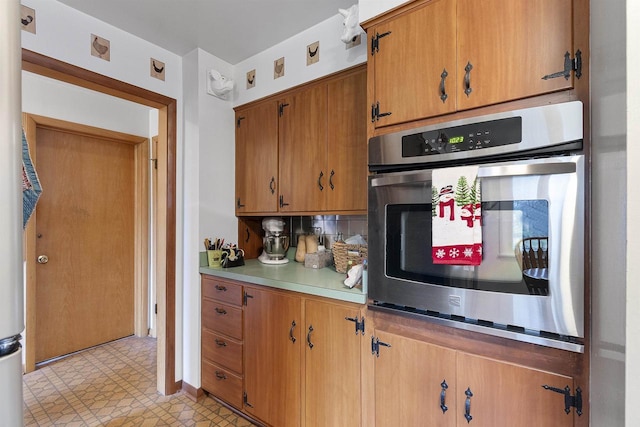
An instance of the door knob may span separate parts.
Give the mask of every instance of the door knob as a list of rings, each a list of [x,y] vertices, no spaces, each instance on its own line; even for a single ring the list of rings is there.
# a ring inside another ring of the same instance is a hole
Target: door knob
[[[37,262],[41,264],[45,264],[48,263],[48,257],[45,255],[41,255],[37,257]]]

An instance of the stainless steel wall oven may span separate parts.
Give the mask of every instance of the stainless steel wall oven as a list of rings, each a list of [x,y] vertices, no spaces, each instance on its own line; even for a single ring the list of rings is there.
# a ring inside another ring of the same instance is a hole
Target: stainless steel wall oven
[[[452,326],[578,352],[584,352],[585,160],[582,150],[583,130],[583,104],[575,101],[477,117],[372,138],[369,143],[369,198],[368,213],[369,257],[368,283],[372,309],[398,310]],[[432,215],[435,211],[432,186],[432,176],[434,169],[477,164],[482,194],[482,260],[480,266],[435,264],[432,260]]]

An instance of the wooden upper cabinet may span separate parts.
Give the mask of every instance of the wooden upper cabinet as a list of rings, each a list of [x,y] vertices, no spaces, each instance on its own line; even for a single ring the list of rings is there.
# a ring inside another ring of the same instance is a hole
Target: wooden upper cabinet
[[[416,9],[368,29],[369,47],[369,72],[373,74],[374,95],[371,108],[378,108],[377,118],[371,113],[376,127],[407,122],[419,118],[454,112],[456,108],[455,86],[458,79],[456,72],[456,0],[433,0]]]
[[[236,215],[260,212],[278,212],[278,128],[277,105],[275,101],[263,103],[245,110],[236,111]]]
[[[332,211],[367,211],[367,177],[368,173],[367,164],[368,159],[366,134],[367,130],[366,87],[366,73],[358,72],[341,79],[332,81],[328,85],[328,119],[327,162],[328,179],[325,186],[326,200],[326,209]]]
[[[459,86],[457,97],[458,109],[462,110],[573,88],[574,73],[570,73],[569,77],[542,78],[564,70],[566,52],[572,60],[575,55],[572,39],[573,28],[572,11],[572,0],[540,0],[536,1],[510,0],[457,0],[457,47]],[[466,79],[468,63],[471,68]],[[464,93],[468,86],[472,90],[468,93]]]
[[[373,23],[367,30],[370,51],[368,64],[370,104],[374,128],[403,123],[460,111],[574,88],[575,73],[568,69],[565,79],[565,63],[572,69],[577,50],[589,47],[574,46],[573,0],[433,0],[418,2]]]
[[[575,408],[570,408],[569,413],[565,413],[565,396],[542,386],[552,387],[559,391],[569,388],[570,396],[575,394],[574,383],[571,377],[524,367],[470,354],[459,352],[457,356],[457,386],[459,419],[457,425],[467,425],[492,427],[497,426],[548,426],[569,427],[574,425]],[[464,416],[467,400],[469,404],[469,414],[472,418],[469,424]],[[468,389],[472,396],[464,395]]]
[[[280,133],[279,150],[279,171],[280,181],[279,185],[281,201],[280,206],[280,212],[311,211],[325,210],[325,193],[329,187],[329,174],[326,168],[327,162],[327,85],[316,85],[306,89],[302,90],[282,99],[279,103],[280,112],[279,129]]]

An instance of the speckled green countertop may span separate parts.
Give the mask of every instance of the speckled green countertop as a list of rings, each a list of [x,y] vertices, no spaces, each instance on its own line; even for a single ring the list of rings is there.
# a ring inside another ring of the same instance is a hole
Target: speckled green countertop
[[[206,252],[201,252],[199,273],[230,279],[286,290],[362,304],[366,303],[366,294],[362,290],[361,285],[351,288],[346,287],[343,282],[347,275],[336,272],[332,266],[319,269],[305,268],[303,264],[290,260],[288,264],[278,265],[264,265],[256,259],[246,260],[244,266],[228,268],[208,268]]]

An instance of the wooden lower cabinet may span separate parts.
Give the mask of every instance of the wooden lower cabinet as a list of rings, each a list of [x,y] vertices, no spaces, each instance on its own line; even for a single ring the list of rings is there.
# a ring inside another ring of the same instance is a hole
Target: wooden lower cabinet
[[[253,288],[246,288],[245,325],[245,394],[244,411],[272,426],[300,426],[301,402],[301,347],[303,343],[301,298],[297,296],[291,296],[283,293]]]
[[[222,400],[253,418],[273,427],[301,426],[310,427],[332,426],[361,427],[361,354],[365,337],[362,305],[326,299],[244,283],[203,276],[202,321],[202,388]]]
[[[363,323],[360,307],[355,304],[344,304],[313,300],[305,300],[305,325],[308,338],[305,344],[305,401],[304,410],[306,427],[340,426],[353,427],[361,425],[361,343],[365,337],[363,328],[356,329]]]
[[[202,327],[201,331],[202,351],[202,374],[201,383],[203,389],[231,405],[238,408],[242,408],[243,364],[243,334],[242,285],[208,276],[202,276],[202,297],[201,301],[202,313]]]
[[[375,361],[375,422],[376,426],[400,425],[511,427],[574,426],[575,411],[572,407],[568,415],[564,412],[564,395],[542,387],[547,386],[562,390],[567,386],[573,391],[574,386],[572,377],[547,372],[442,347],[392,333],[376,330],[375,337],[379,342],[379,353]]]

